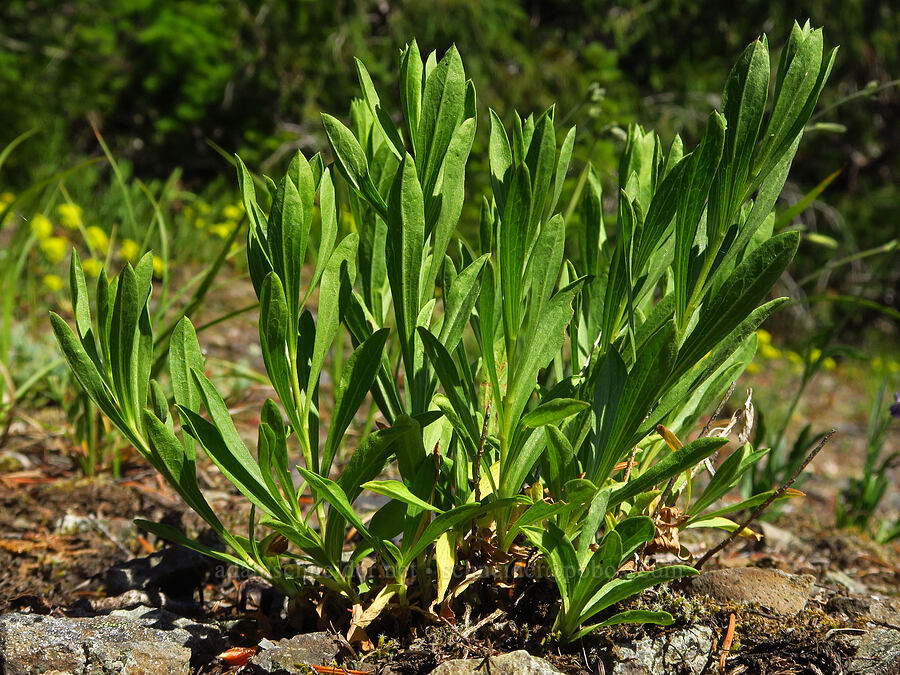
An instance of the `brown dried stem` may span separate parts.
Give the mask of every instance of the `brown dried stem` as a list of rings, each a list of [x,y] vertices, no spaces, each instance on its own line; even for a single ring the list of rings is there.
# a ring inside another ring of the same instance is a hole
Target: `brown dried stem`
[[[807,456],[803,463],[795,470],[790,478],[764,502],[752,512],[750,516],[716,546],[703,555],[694,565],[695,569],[700,570],[704,564],[733,541],[746,528],[754,521],[776,500],[780,498],[821,450],[829,439],[836,433],[836,428],[828,432],[811,452]]]

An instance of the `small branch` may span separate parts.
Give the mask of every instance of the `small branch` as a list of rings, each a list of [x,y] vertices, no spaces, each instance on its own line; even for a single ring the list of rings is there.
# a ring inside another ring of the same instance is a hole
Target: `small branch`
[[[746,528],[754,521],[776,500],[783,495],[820,451],[831,437],[836,433],[836,429],[831,429],[808,455],[802,464],[797,468],[789,479],[764,502],[742,523],[727,537],[701,557],[694,566],[697,571],[716,554],[729,544]]]
[[[724,397],[720,402],[712,416],[709,419],[698,437],[703,438],[708,434],[713,423],[719,416],[724,407],[733,394],[736,387],[736,380],[730,386]]]
[[[480,502],[480,472],[481,464],[491,412],[491,401],[489,398],[485,410],[485,414],[478,450],[477,452],[475,466],[473,470],[474,486],[474,492],[475,502]]]
[[[480,472],[481,464],[491,411],[491,398],[488,398],[486,406],[482,430],[476,457],[475,466],[473,469],[474,491],[474,502],[479,503],[481,499],[480,482]],[[473,539],[477,537],[477,520],[473,519],[471,532]]]

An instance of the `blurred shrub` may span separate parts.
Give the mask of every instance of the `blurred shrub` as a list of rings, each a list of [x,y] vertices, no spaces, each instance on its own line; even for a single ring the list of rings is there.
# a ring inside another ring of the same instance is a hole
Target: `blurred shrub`
[[[297,147],[309,151],[322,145],[317,112],[342,110],[356,90],[352,54],[363,58],[378,86],[386,86],[402,45],[415,33],[424,52],[455,42],[467,56],[467,74],[492,88],[479,91],[479,105],[505,112],[514,99],[522,110],[538,110],[558,100],[561,120],[578,123],[580,133],[596,139],[587,147],[595,164],[611,179],[621,135],[614,132],[640,116],[668,136],[678,130],[690,144],[698,138],[708,105],[717,103],[717,83],[743,44],[761,33],[803,18],[827,25],[842,49],[823,100],[821,121],[845,125],[845,133],[813,131],[821,141],[802,144],[792,177],[798,199],[836,168],[845,170],[803,219],[806,229],[832,237],[844,252],[862,250],[884,242],[884,223],[896,221],[900,95],[890,86],[854,102],[827,110],[873,81],[884,83],[898,76],[900,15],[886,3],[857,0],[721,3],[714,0],[618,0],[337,0],[326,2],[272,0],[7,0],[0,4],[0,125],[11,137],[35,124],[44,128],[40,150],[10,160],[5,183],[14,190],[23,189],[38,174],[65,163],[65,154],[95,151],[86,116],[96,117],[117,156],[132,158],[136,175],[168,176],[174,167],[184,167],[184,181],[202,183],[221,169],[221,160],[204,143],[208,138],[270,173],[278,173]],[[801,256],[800,276],[817,269],[833,252],[812,247]],[[487,138],[476,138],[475,157]]]

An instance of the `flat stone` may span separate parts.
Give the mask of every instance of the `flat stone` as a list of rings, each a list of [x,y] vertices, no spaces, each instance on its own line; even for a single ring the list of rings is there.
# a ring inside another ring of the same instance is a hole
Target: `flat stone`
[[[835,595],[827,601],[825,609],[827,613],[843,613],[849,617],[860,618],[873,622],[900,625],[900,597],[888,597],[876,595],[861,595],[845,596]]]
[[[661,673],[677,673],[685,675],[692,675],[705,672],[710,660],[715,635],[712,629],[706,626],[693,626],[685,629],[652,637],[648,637],[633,643],[616,645],[614,649],[617,659],[611,671],[613,675],[657,675]]]
[[[143,607],[90,618],[70,618],[18,613],[11,613],[0,617],[0,673],[7,675],[34,675],[56,672],[70,673],[74,675],[93,675],[98,672],[107,675],[186,675],[191,672],[192,654],[213,653],[225,643],[215,629],[180,618],[162,610]]]
[[[832,586],[836,586],[852,594],[861,595],[866,593],[867,589],[865,585],[839,570],[833,570],[829,569],[822,574],[821,583]]]
[[[696,595],[706,595],[720,602],[756,603],[775,613],[786,615],[796,615],[805,607],[815,580],[812,575],[790,575],[779,570],[749,567],[729,569],[711,570],[691,579],[686,585],[687,592]]]
[[[311,665],[328,665],[334,662],[340,652],[340,643],[334,635],[323,632],[316,632],[297,636],[272,643],[267,640],[266,648],[257,653],[251,660],[249,664],[251,672],[262,673],[279,673],[279,675],[309,672]]]
[[[811,549],[810,545],[804,542],[791,531],[781,528],[767,522],[760,522],[759,526],[763,535],[763,542],[770,550],[788,552],[798,554],[807,552]]]
[[[554,675],[562,673],[543,659],[530,655],[527,651],[519,650],[509,653],[491,657],[489,666],[484,658],[470,659],[457,659],[444,662],[431,672],[431,675],[483,675],[487,673],[491,675]]]
[[[887,628],[876,628],[863,636],[859,643],[859,647],[848,668],[847,672],[852,675],[900,675],[900,631]]]

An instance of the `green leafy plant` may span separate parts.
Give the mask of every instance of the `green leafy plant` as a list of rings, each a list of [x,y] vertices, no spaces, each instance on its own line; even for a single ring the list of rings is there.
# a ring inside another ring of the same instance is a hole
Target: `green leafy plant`
[[[723,448],[726,438],[699,438],[670,449],[658,424],[686,438],[710,402],[716,402],[753,357],[756,327],[784,300],[765,300],[797,248],[796,232],[772,236],[773,206],[835,54],[824,54],[822,31],[796,25],[777,68],[774,103],[767,115],[770,69],[765,39],[749,46],[727,80],[722,113],[713,112],[697,150],[685,155],[680,138],[665,149],[656,134],[631,127],[620,167],[616,227],[607,233],[598,176],[589,166],[569,202],[570,224],[557,210],[573,152],[575,129],[568,129],[558,144],[555,109],[512,119],[511,134],[491,111],[490,158],[491,193],[482,199],[478,242],[455,239],[465,199],[465,169],[476,128],[475,89],[455,48],[423,59],[414,41],[401,53],[399,86],[403,124],[398,128],[361,61],[356,63],[363,97],[351,105],[350,125],[322,116],[334,163],[297,153],[281,181],[262,180],[272,206],[257,198],[257,183],[238,159],[238,178],[249,223],[247,257],[260,308],[259,335],[266,371],[278,400],[263,405],[255,455],[247,447],[208,376],[192,322],[183,317],[172,330],[168,361],[171,393],[154,379],[150,258],[98,285],[96,318],[88,309],[86,284],[76,255],[71,274],[75,330],[55,314],[52,327],[73,370],[94,402],[227,544],[229,552],[216,551],[165,525],[139,521],[150,532],[261,574],[293,597],[306,592],[298,564],[347,605],[349,636],[359,641],[380,613],[395,612],[408,621],[411,606],[428,615],[485,576],[503,582],[513,560],[527,565],[529,548],[538,548],[562,595],[554,631],[565,641],[619,621],[668,623],[668,614],[615,610],[617,604],[657,583],[696,572],[683,565],[625,573],[625,564],[659,534],[653,502],[672,479],[691,520],[697,522],[761,454],[745,446],[731,454],[695,502],[677,481]],[[196,484],[197,444],[252,505],[246,534],[226,529]],[[337,175],[346,183],[352,217],[348,234],[340,238]],[[356,418],[371,418],[376,408],[382,426],[351,445],[348,432]],[[388,500],[367,522],[355,502],[365,490]],[[329,355],[341,362],[340,375],[326,388],[323,374]],[[566,227],[575,227],[576,257],[566,259]],[[452,574],[458,566],[479,567],[461,581]],[[344,362],[340,335],[349,335],[352,351]],[[365,576],[355,567],[365,558],[373,564]]]
[[[890,432],[892,418],[900,415],[900,400],[889,408],[885,403],[885,394],[887,387],[886,377],[881,383],[876,395],[873,399],[868,428],[865,465],[861,476],[850,478],[847,485],[835,503],[836,526],[844,528],[852,527],[864,530],[868,528],[890,484],[888,473],[900,460],[900,452],[891,452],[884,455],[884,447]],[[889,542],[900,538],[900,524],[892,524],[883,521],[875,534],[879,541]]]

